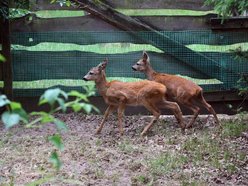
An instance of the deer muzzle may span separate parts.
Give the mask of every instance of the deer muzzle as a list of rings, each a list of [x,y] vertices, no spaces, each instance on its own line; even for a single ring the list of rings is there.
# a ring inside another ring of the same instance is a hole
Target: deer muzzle
[[[83,77],[84,82],[85,81],[87,81],[89,80],[85,77]]]
[[[137,70],[133,65],[132,68],[134,71],[138,71]]]

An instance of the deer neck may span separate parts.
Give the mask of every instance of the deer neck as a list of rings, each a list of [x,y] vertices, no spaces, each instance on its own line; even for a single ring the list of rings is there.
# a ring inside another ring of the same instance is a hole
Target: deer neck
[[[150,65],[149,65],[145,72],[146,75],[148,80],[153,80],[153,78],[156,73],[152,68]]]
[[[108,83],[104,74],[102,74],[102,77],[98,80],[95,81],[96,87],[100,95],[105,96],[106,94],[106,92],[108,88]]]

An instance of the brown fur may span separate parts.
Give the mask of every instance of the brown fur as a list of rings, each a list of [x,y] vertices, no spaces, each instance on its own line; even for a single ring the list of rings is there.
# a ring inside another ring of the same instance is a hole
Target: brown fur
[[[104,62],[93,68],[84,76],[83,80],[90,80],[95,81],[97,88],[99,92],[103,97],[105,101],[109,106],[105,112],[103,121],[101,123],[96,133],[100,133],[109,114],[116,109],[118,110],[118,123],[120,134],[123,134],[122,119],[124,111],[126,106],[133,106],[142,105],[151,112],[154,116],[150,123],[146,126],[141,135],[144,135],[158,118],[160,117],[160,112],[157,106],[158,103],[162,103],[164,107],[173,110],[180,124],[183,131],[185,127],[182,120],[182,114],[178,104],[174,102],[170,102],[165,99],[166,87],[162,84],[146,80],[137,82],[124,82],[113,80],[115,81],[107,82],[104,69],[105,70],[108,61],[104,61]]]
[[[187,127],[187,128],[192,127],[192,126],[196,119],[200,111],[200,108],[196,105],[200,105],[206,108],[209,112],[213,114],[218,125],[219,121],[215,112],[213,108],[206,101],[203,96],[203,91],[201,87],[191,81],[175,75],[168,74],[155,72],[152,68],[150,64],[150,60],[148,54],[144,51],[142,58],[134,65],[132,66],[133,70],[144,72],[147,76],[148,79],[157,82],[164,84],[167,88],[167,93],[169,97],[170,98],[185,106],[193,111],[194,115],[191,121]]]

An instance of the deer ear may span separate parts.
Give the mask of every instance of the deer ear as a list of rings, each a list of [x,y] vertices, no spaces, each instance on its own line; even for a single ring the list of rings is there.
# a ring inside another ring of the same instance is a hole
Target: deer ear
[[[108,63],[108,58],[107,58],[102,62],[102,66],[104,70],[105,69]]]
[[[145,61],[149,61],[149,57],[146,51],[143,51],[143,60]]]
[[[108,63],[108,59],[106,58],[103,62],[98,65],[99,70],[104,70],[106,67]]]

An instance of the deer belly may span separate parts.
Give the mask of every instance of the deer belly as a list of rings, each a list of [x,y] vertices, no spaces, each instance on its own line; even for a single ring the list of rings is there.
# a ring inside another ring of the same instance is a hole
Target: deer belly
[[[113,97],[109,97],[105,100],[107,104],[115,105],[119,106],[118,105],[122,103],[123,104],[130,106],[137,106],[138,104],[138,100],[135,98],[128,98],[130,99],[125,98]]]

